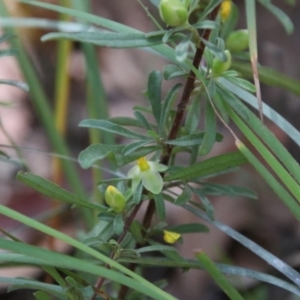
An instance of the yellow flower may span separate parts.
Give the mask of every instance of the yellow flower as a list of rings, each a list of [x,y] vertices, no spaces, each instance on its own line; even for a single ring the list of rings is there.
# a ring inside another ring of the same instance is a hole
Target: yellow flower
[[[132,179],[132,190],[134,191],[137,187],[140,181],[142,181],[143,186],[149,191],[154,194],[158,194],[162,191],[163,187],[163,180],[159,172],[164,172],[169,168],[166,166],[152,161],[148,161],[146,157],[141,157],[136,161],[136,165],[128,171],[128,177]]]
[[[232,1],[230,0],[223,0],[222,4],[221,5],[220,11],[221,17],[221,21],[224,22],[227,20],[231,12],[232,6]]]
[[[171,232],[171,231],[164,230],[163,233],[164,231],[164,238],[163,236],[164,241],[170,244],[174,244],[181,236],[181,235],[175,232]]]

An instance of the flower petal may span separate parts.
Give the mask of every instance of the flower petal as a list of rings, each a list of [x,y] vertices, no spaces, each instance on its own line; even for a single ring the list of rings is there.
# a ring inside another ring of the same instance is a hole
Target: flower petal
[[[158,172],[163,172],[167,170],[168,168],[168,166],[155,162],[152,162],[150,161],[148,162],[152,170],[154,170]]]
[[[143,172],[142,175],[142,181],[143,185],[146,189],[154,194],[158,194],[162,191],[163,187],[163,180],[161,176],[157,171],[150,169],[148,170]]]
[[[139,167],[136,165],[134,166],[128,171],[127,176],[127,177],[132,178],[136,177],[136,176],[140,175],[141,172],[140,171]]]

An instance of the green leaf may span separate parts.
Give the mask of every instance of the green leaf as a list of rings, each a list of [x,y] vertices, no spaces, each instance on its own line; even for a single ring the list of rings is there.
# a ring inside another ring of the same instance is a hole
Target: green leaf
[[[202,132],[199,132],[201,133],[195,133],[188,135],[172,140],[165,141],[166,144],[170,144],[170,145],[187,147],[189,146],[198,145],[202,144],[204,135],[206,133]]]
[[[175,199],[174,204],[176,205],[180,205],[184,204],[189,201],[191,200],[192,193],[191,189],[187,186],[185,186],[185,187],[181,194]]]
[[[204,161],[185,168],[179,171],[173,173],[165,177],[164,181],[179,180],[177,179],[186,180],[207,176],[216,173],[230,169],[247,163],[247,159],[239,152],[229,152],[231,153],[224,154],[208,159]]]
[[[120,167],[127,164],[132,162],[155,151],[160,150],[161,147],[159,146],[149,146],[145,147],[145,146],[125,156],[117,153],[115,153],[114,157],[114,161],[118,168],[119,167]]]
[[[189,134],[194,133],[197,129],[199,124],[201,113],[201,102],[199,98],[200,97],[194,96],[191,100],[191,102],[187,109],[187,114],[184,128],[187,133]]]
[[[239,149],[248,160],[254,167],[263,178],[269,185],[272,189],[280,198],[290,210],[295,217],[296,217],[299,222],[300,220],[300,208],[299,204],[295,202],[295,201],[278,180],[274,178],[274,177],[267,169],[244,145],[239,142],[238,141],[237,145]],[[296,191],[294,192],[299,192],[299,188],[294,190]]]
[[[46,41],[60,39],[66,39],[79,42],[93,44],[93,45],[102,46],[113,48],[129,48],[148,47],[164,43],[162,41],[163,34],[150,36],[146,34],[140,33],[116,33],[104,31],[102,32],[99,31],[95,32],[88,32],[66,33],[50,33],[43,36],[41,40]]]
[[[220,230],[225,233],[232,238],[240,243],[267,262],[271,266],[272,266],[287,277],[299,287],[300,283],[299,281],[300,275],[297,271],[292,268],[287,264],[278,258],[274,255],[267,251],[257,244],[249,239],[228,226],[218,221],[211,221],[206,215],[196,208],[186,204],[183,207],[192,213],[200,217],[204,220],[213,225]]]
[[[296,161],[287,150],[269,130],[246,106],[235,98],[235,101],[232,101],[232,103],[228,102],[232,108],[251,128],[269,147],[274,152],[277,157],[300,184],[300,176],[299,165]],[[280,128],[289,136],[300,146],[300,134],[298,130],[277,113],[268,106],[263,103],[263,108],[264,114],[274,122]],[[229,82],[222,79],[222,85],[226,85],[227,89],[235,93],[246,102],[253,106],[256,100],[256,98],[251,94],[244,90],[243,90]],[[243,114],[240,113],[241,109],[243,110]],[[223,96],[227,93],[225,92]]]
[[[132,235],[136,241],[138,243],[142,243],[143,239],[142,228],[138,221],[136,220],[134,220],[131,224],[129,229]]]
[[[280,87],[295,94],[295,95],[300,96],[300,82],[292,77],[265,66],[258,66],[259,78],[261,82],[271,86],[275,86]],[[232,68],[242,74],[244,78],[252,79],[253,77],[252,68],[250,64],[233,61],[232,64]]]
[[[142,127],[142,124],[136,119],[128,117],[112,117],[114,118],[110,118],[109,121],[115,124],[122,126],[127,126]]]
[[[35,296],[36,300],[52,300],[52,297],[51,297],[46,293],[42,291],[39,291],[33,294]]]
[[[175,52],[176,58],[178,62],[183,62],[188,58],[189,50],[189,49],[193,44],[191,40],[192,39],[192,35],[188,35],[183,39],[182,39],[180,43],[176,45],[175,50]]]
[[[140,181],[135,190],[133,194],[133,198],[132,199],[133,203],[137,205],[138,204],[140,203],[142,196],[143,186],[141,181]]]
[[[20,170],[17,174],[16,178],[20,181],[34,189],[40,193],[49,197],[52,199],[55,199],[62,202],[71,204],[90,209],[99,211],[104,210],[96,204],[87,201],[63,189],[56,184],[47,180],[40,176],[29,173],[24,173]]]
[[[150,124],[143,114],[139,111],[134,111],[134,115],[140,124],[147,130],[153,130],[152,126]]]
[[[0,282],[4,283],[8,283],[12,285],[8,288],[8,292],[9,292],[20,289],[29,289],[38,290],[42,291],[47,292],[52,295],[53,295],[59,299],[65,300],[64,291],[61,287],[53,284],[48,284],[41,282],[36,281],[34,280],[26,279],[10,278],[0,277]]]
[[[164,221],[166,217],[165,202],[162,194],[160,193],[156,195],[154,195],[154,197],[156,208],[156,212],[158,217],[160,221]]]
[[[140,134],[137,133],[131,130],[124,128],[124,127],[108,121],[107,120],[89,119],[88,120],[84,120],[80,122],[79,126],[82,127],[94,128],[117,134],[131,139],[144,140],[149,140],[149,138],[144,135]]]
[[[196,223],[190,223],[186,224],[182,224],[171,227],[166,230],[174,232],[181,234],[198,233],[206,232],[209,232],[209,228],[206,226],[202,224]]]
[[[214,280],[220,287],[229,298],[233,300],[243,300],[243,298],[234,288],[227,279],[221,272],[209,257],[202,251],[196,253],[196,256],[205,270],[211,275]]]
[[[152,109],[153,115],[159,127],[160,126],[161,110],[161,93],[162,75],[160,72],[156,71],[152,71],[149,76],[148,81],[148,88],[147,90],[148,98],[150,102]]]
[[[202,20],[204,21],[197,22],[193,24],[192,23],[192,27],[199,29],[213,29],[220,26],[219,25],[216,21],[206,20]]]
[[[205,118],[205,130],[204,134],[203,141],[200,147],[199,154],[203,156],[209,153],[211,150],[216,140],[216,119],[214,110],[209,100],[206,101]]]
[[[117,272],[84,260],[73,257],[33,246],[18,242],[11,241],[1,238],[0,239],[0,248],[23,254],[33,258],[42,260],[46,265],[50,265],[68,269],[77,270],[86,273],[95,275],[99,277],[104,277],[112,281],[125,285],[151,297],[162,299],[176,300],[175,298],[159,289],[133,272],[130,277]],[[89,253],[98,259],[105,256],[99,252],[83,245],[79,242],[69,238],[82,246],[81,249],[89,249]],[[112,266],[119,268],[120,271],[130,275],[130,271],[116,262],[106,257]],[[5,282],[11,282],[16,279],[8,278],[10,279],[0,278],[0,281]],[[41,285],[40,291],[45,284],[46,283],[33,282],[37,285]],[[53,288],[60,291],[61,287],[55,285]],[[40,223],[40,228],[44,226],[48,227]],[[3,207],[0,211],[4,212]],[[59,232],[60,236],[64,234]]]
[[[220,61],[225,62],[227,61],[227,57],[223,49],[221,49],[212,43],[202,38],[201,39],[201,40],[205,45],[209,51],[213,53],[215,57],[217,57]]]
[[[140,148],[152,142],[153,141],[139,141],[130,143],[126,146],[125,145],[121,151],[121,154],[124,156],[128,155]]]
[[[248,91],[252,93],[255,93],[256,91],[255,85],[254,85],[250,82],[246,80],[240,78],[229,76],[224,76],[226,74],[223,74],[223,77],[224,77],[231,82],[236,85],[242,88],[243,89]]]
[[[210,201],[200,189],[195,189],[193,188],[194,193],[196,194],[202,203],[205,209],[207,216],[212,220],[214,220],[215,219],[214,214],[214,209],[212,203]]]
[[[122,214],[117,214],[115,218],[114,219],[113,227],[114,229],[114,233],[118,235],[121,235],[124,229],[124,222]]]
[[[140,248],[136,250],[138,253],[142,253],[158,251],[159,252],[168,251],[177,252],[177,249],[171,246],[159,245],[150,245],[152,246],[148,246]]]
[[[165,65],[163,71],[163,77],[165,80],[169,80],[186,75],[187,75],[187,72],[179,67],[180,66],[174,65]]]
[[[124,147],[123,145],[113,145],[97,144],[93,144],[95,145],[91,145],[80,153],[78,158],[79,164],[80,164],[82,168],[86,169],[90,167],[97,161],[110,156],[113,154],[117,153],[121,153],[121,152]]]
[[[182,84],[179,83],[179,84],[174,85],[168,93],[163,103],[161,111],[160,123],[159,130],[159,135],[162,136],[163,134],[163,132],[166,128],[166,126],[170,112],[171,106],[178,90],[182,87]]]
[[[232,197],[237,197],[239,196],[246,197],[254,199],[257,199],[257,195],[250,189],[244,187],[229,185],[216,184],[214,183],[201,182],[199,183],[203,186],[202,190],[204,194],[209,195],[214,195],[219,196],[224,195]]]

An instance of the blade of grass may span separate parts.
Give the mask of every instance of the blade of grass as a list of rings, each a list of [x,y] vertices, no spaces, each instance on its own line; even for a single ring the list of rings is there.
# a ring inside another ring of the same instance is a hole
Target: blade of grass
[[[226,101],[226,96],[236,100],[233,102],[229,101],[227,102],[231,107],[235,111],[264,142],[272,151],[297,181],[300,184],[300,172],[299,165],[297,162],[287,150],[279,141],[275,136],[246,106],[235,97],[230,96],[227,90],[222,90],[222,96]],[[288,135],[300,146],[300,135],[299,131],[277,113],[268,106],[264,104],[265,109],[263,110],[271,120]],[[243,90],[229,82],[222,79],[222,84],[230,91],[238,96],[246,102],[253,106],[255,98],[253,95],[244,90]],[[243,110],[246,112],[246,117],[238,112]]]
[[[185,204],[182,206],[193,214],[198,216],[209,223],[213,225],[220,230],[238,242],[263,259],[272,266],[276,269],[283,274],[298,286],[300,286],[300,274],[295,270],[274,255],[267,251],[257,244],[249,239],[228,226],[218,221],[213,221],[208,218],[205,213],[195,207],[190,205]]]
[[[245,0],[246,12],[247,26],[249,33],[249,44],[250,56],[252,67],[253,76],[254,82],[256,89],[256,94],[259,110],[260,118],[263,122],[263,110],[262,103],[260,86],[258,70],[257,65],[258,54],[257,53],[257,39],[256,16],[256,4],[255,0]]]
[[[297,80],[287,75],[270,68],[263,66],[258,66],[258,70],[260,81],[265,84],[282,88],[289,91],[294,94],[300,97],[300,82]],[[246,63],[237,62],[233,61],[231,67],[234,70],[242,74],[244,78],[252,79],[253,77],[252,69],[250,64]]]
[[[250,150],[245,147],[245,145],[238,141],[237,146],[238,148],[241,152],[248,160],[258,172],[269,185],[272,189],[280,198],[290,210],[299,221],[300,221],[300,207],[286,190],[282,187],[281,183],[277,181],[274,177],[260,162],[251,152]],[[300,278],[299,281],[300,283]]]
[[[300,203],[300,186],[287,171],[257,137],[250,129],[238,116],[232,109],[228,108],[227,111],[228,114],[234,122],[252,144],[254,146],[280,179],[286,186],[290,192]]]
[[[155,294],[157,299],[165,299],[174,300],[175,298],[155,286],[140,276],[113,260],[98,251],[91,248],[59,231],[53,229],[24,215],[0,204],[0,214],[4,215],[8,217],[46,234],[54,237],[86,253],[107,264],[132,278],[132,279],[139,283],[138,286],[143,285],[144,289],[150,290]],[[62,267],[64,266],[63,261],[67,262],[73,260],[78,266],[78,262],[86,265],[88,263],[81,260],[64,255],[38,248],[40,253],[48,252],[42,258],[37,256],[37,247],[25,245],[21,248],[19,243],[15,243],[15,252],[24,253],[23,250],[30,247],[34,248],[31,253],[27,252],[26,254],[32,256],[43,259],[47,261],[51,254],[61,258]],[[112,271],[102,267],[104,269],[100,275],[108,278],[108,276]],[[10,242],[2,239],[0,244],[4,249],[5,243]],[[67,267],[72,269],[73,265],[69,263]],[[122,284],[125,283],[125,279],[122,279]],[[112,281],[116,279],[111,276]],[[92,264],[88,265],[92,267]],[[84,271],[88,272],[90,271],[86,270]]]
[[[211,276],[214,280],[230,299],[235,300],[243,300],[243,298],[237,291],[229,282],[209,257],[202,251],[201,251],[197,253],[196,252],[196,257],[200,262],[203,267]]]

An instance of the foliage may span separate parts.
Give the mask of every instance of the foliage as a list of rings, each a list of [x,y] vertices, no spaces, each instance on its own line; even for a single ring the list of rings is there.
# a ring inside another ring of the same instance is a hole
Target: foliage
[[[235,30],[238,17],[238,9],[231,0],[175,0],[150,1],[162,20],[151,19],[160,27],[155,31],[145,33],[119,23],[89,13],[89,5],[75,0],[61,6],[39,1],[22,0],[23,4],[40,7],[60,13],[63,19],[56,21],[26,18],[10,18],[4,4],[0,3],[1,18],[0,23],[7,31],[0,41],[10,38],[14,33],[11,26],[26,26],[45,27],[58,30],[43,36],[42,41],[57,40],[61,45],[58,55],[60,59],[57,77],[57,98],[64,102],[67,97],[64,88],[67,81],[62,59],[68,52],[67,43],[81,42],[87,68],[87,103],[89,117],[78,125],[89,130],[91,145],[81,151],[78,160],[81,168],[94,170],[94,191],[85,191],[73,162],[61,159],[62,169],[73,191],[68,191],[56,183],[31,173],[18,172],[17,179],[42,194],[79,210],[86,223],[86,233],[82,239],[73,238],[0,204],[0,213],[72,246],[78,250],[78,258],[26,244],[11,235],[0,238],[0,248],[9,251],[0,253],[2,265],[38,265],[56,281],[57,285],[26,279],[0,278],[0,282],[11,284],[9,290],[24,288],[34,289],[36,299],[135,299],[148,297],[155,299],[175,299],[156,282],[152,283],[143,278],[138,268],[149,265],[176,268],[205,270],[231,299],[243,299],[242,295],[226,278],[224,274],[249,277],[278,286],[299,297],[300,274],[287,264],[244,236],[215,219],[214,208],[210,200],[211,195],[220,196],[256,198],[255,192],[245,187],[218,184],[218,175],[233,171],[250,162],[300,222],[300,169],[296,161],[263,123],[263,116],[274,122],[299,145],[299,131],[278,114],[261,101],[258,73],[266,84],[277,84],[280,80],[280,86],[299,95],[299,83],[257,65],[255,0],[246,0],[247,29]],[[118,48],[142,48],[164,57],[168,62],[162,72],[154,70],[149,74],[146,94],[148,105],[134,107],[134,117],[108,118],[105,94],[97,68],[95,46]],[[189,233],[210,234],[202,221],[212,224],[255,253],[285,276],[289,281],[248,269],[214,263],[204,251],[197,252],[194,260],[188,260],[178,253],[174,244],[182,242],[182,235]],[[57,126],[41,83],[19,39],[11,39],[12,50],[1,50],[0,55],[16,55],[29,88],[32,103],[56,152],[67,157],[69,152],[66,142]],[[168,226],[168,203],[199,216],[199,223],[187,223]],[[211,157],[212,147],[226,138],[219,131],[219,121],[235,140],[237,150]],[[281,21],[288,34],[292,32],[293,26],[287,15],[269,1],[258,0]],[[110,161],[110,178],[104,179],[100,162],[104,160]],[[244,134],[243,140],[251,143],[263,161],[239,139],[235,127]],[[148,205],[142,221],[135,218],[144,202]],[[164,80],[179,79],[165,94]],[[123,137],[127,144],[116,144],[115,136]],[[23,88],[27,86],[13,81],[0,81]],[[187,158],[188,164],[178,164],[177,156]],[[247,105],[257,108],[261,117],[257,117]],[[254,84],[247,80],[252,65]],[[56,119],[65,119],[64,115],[58,107]],[[134,164],[126,175],[123,166]],[[158,252],[163,258],[154,257],[152,252]],[[78,21],[69,21],[70,16]],[[216,178],[214,184],[209,178]]]

